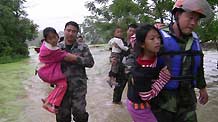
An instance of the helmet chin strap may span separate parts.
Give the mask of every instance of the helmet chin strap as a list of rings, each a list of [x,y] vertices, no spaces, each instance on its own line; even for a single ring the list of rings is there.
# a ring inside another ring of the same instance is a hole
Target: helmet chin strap
[[[185,36],[181,29],[179,22],[180,21],[176,21],[177,27],[179,31],[179,33],[182,38]]]
[[[180,36],[184,39],[187,38],[187,35],[182,32],[179,22],[179,18],[178,15],[175,19],[176,21],[177,27],[179,31]]]

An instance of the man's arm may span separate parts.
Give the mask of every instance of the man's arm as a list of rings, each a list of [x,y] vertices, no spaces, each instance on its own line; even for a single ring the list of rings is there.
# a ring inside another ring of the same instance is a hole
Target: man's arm
[[[206,88],[206,83],[204,75],[203,61],[203,57],[202,56],[201,63],[201,64],[197,73],[197,77],[196,82],[197,82],[196,86],[199,90],[200,88],[199,92],[200,96],[199,97],[199,103],[204,105],[205,104],[208,102],[208,94]]]
[[[203,56],[201,59],[201,63],[197,73],[196,82],[197,83],[196,86],[198,89],[201,89],[206,87],[206,83],[204,75],[203,61]]]
[[[94,60],[92,55],[88,47],[89,46],[86,46],[83,51],[83,56],[78,56],[76,61],[78,64],[83,66],[86,67],[90,68],[94,66]]]

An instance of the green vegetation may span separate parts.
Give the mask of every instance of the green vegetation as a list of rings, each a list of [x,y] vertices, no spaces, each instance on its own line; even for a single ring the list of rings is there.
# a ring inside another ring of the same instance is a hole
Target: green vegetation
[[[112,37],[114,28],[117,25],[121,26],[125,31],[128,25],[132,23],[151,23],[160,22],[168,24],[171,20],[171,10],[173,6],[175,0],[112,0],[112,2],[109,0],[92,0],[85,5],[90,12],[92,12],[92,16],[87,16],[84,21],[81,25],[83,32],[84,37],[85,36],[86,40],[90,40],[92,44],[93,43],[99,43],[106,42]],[[200,36],[203,42],[206,42],[211,40],[214,41],[218,40],[218,34],[217,36],[218,30],[218,0],[208,0],[208,1],[212,7],[214,14],[209,20],[211,22],[204,23],[196,30]]]
[[[22,97],[25,97],[26,94],[23,87],[22,82],[30,76],[30,73],[32,69],[29,65],[25,65],[28,63],[26,59],[15,63],[1,64],[0,65],[0,91],[1,89],[0,96],[0,118],[2,119],[7,118],[7,121],[14,121],[19,118],[18,117],[23,106],[22,102],[20,102]]]
[[[24,10],[24,6],[23,5],[26,0],[1,0],[0,3],[0,52],[0,63],[2,62],[4,63],[8,61],[11,62],[12,60],[9,59],[11,59],[20,58],[28,56],[28,48],[26,43],[24,42],[27,40],[32,40],[37,34],[37,25],[27,18],[26,19],[27,14]],[[8,60],[3,61],[5,57]],[[18,60],[14,60],[13,61],[17,61]]]
[[[11,57],[13,56],[4,56],[0,57],[0,64],[10,63],[19,61],[25,58],[27,58],[27,56],[19,55],[14,55],[16,56]]]

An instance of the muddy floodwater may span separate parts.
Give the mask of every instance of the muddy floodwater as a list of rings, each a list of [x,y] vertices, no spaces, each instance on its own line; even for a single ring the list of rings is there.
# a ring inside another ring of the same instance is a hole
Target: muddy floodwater
[[[122,100],[123,104],[121,105],[116,105],[112,104],[112,97],[113,89],[111,89],[105,81],[107,77],[107,73],[109,69],[109,64],[108,59],[109,55],[109,51],[107,51],[102,47],[97,48],[91,48],[91,51],[94,57],[95,61],[95,65],[92,69],[87,69],[87,73],[89,78],[88,82],[87,105],[87,110],[90,115],[89,122],[131,122],[131,119],[127,111],[125,106],[126,96],[126,88],[124,92]],[[25,105],[22,112],[20,117],[18,119],[19,122],[55,122],[55,116],[42,109],[42,104],[40,100],[42,98],[44,98],[51,89],[48,84],[43,83],[36,75],[35,77],[33,72],[33,75],[27,80],[23,82],[27,95],[27,96],[23,101]],[[208,84],[209,102],[205,106],[199,105],[197,110],[198,114],[199,122],[218,122],[218,71],[216,68],[216,63],[218,59],[218,53],[215,51],[205,51],[205,74]],[[29,65],[36,66],[37,62],[38,55],[30,48],[30,54]]]

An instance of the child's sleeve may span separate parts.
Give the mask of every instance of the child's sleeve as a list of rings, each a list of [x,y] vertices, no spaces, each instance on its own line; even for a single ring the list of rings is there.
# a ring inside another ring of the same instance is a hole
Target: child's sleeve
[[[54,60],[56,60],[58,62],[64,60],[64,59],[68,54],[69,53],[63,50],[59,49],[58,50],[57,49],[55,53]]]
[[[167,74],[162,71],[161,71],[159,75],[159,79],[154,82],[151,87],[151,90],[147,92],[139,92],[139,94],[142,100],[147,101],[151,100],[152,98],[156,97],[163,88],[165,85],[170,79],[171,78],[170,75]]]
[[[108,43],[109,48],[112,48],[113,38],[109,40]]]
[[[122,40],[120,39],[116,39],[115,43],[116,43],[121,50],[127,51],[129,49],[126,45],[125,47],[124,44]]]

